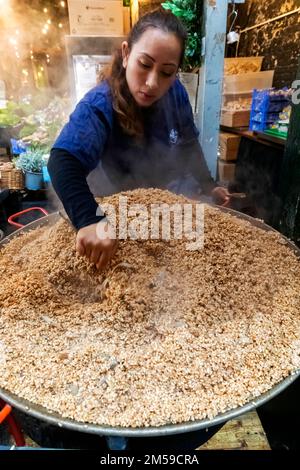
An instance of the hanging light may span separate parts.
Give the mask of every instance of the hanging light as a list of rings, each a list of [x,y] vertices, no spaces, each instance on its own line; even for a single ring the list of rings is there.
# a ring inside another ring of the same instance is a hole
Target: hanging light
[[[236,10],[235,4],[233,1],[232,10],[228,18],[229,19],[232,15],[233,19],[229,31],[227,35],[227,44],[232,44],[236,42],[239,42],[240,35],[239,34],[237,31],[233,30],[233,27],[236,21],[238,14],[238,13]]]

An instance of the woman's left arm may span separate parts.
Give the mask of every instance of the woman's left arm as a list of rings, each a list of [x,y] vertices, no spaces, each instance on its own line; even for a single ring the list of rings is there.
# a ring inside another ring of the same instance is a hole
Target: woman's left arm
[[[197,181],[199,182],[202,192],[209,196],[216,186],[216,185],[208,169],[207,164],[205,160],[201,146],[196,137],[192,142],[186,143],[184,149],[185,157],[187,162],[187,166],[188,172],[192,174]]]
[[[225,204],[229,202],[229,194],[226,188],[218,187],[214,181],[210,173],[200,144],[198,140],[199,133],[195,125],[193,114],[188,95],[183,86],[179,81],[177,91],[181,101],[180,112],[181,131],[184,149],[184,156],[187,163],[188,170],[200,184],[200,187],[203,193],[212,197],[215,203],[221,205]]]
[[[188,155],[188,162],[189,170],[194,177],[199,182],[202,192],[206,195],[212,196],[214,202],[219,205],[223,205],[229,203],[229,194],[227,189],[223,187],[217,186],[210,174],[207,164],[205,160],[201,146],[196,138],[195,141],[187,146],[186,151]]]

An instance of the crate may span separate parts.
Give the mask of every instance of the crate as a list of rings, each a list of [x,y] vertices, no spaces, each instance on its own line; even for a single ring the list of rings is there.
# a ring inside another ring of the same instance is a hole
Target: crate
[[[13,164],[11,163],[4,163],[0,164],[0,187],[3,188],[7,188],[13,190],[20,190],[24,189],[24,176],[22,171],[18,169],[14,168]]]
[[[219,146],[220,158],[224,161],[233,161],[237,159],[238,151],[241,139],[241,137],[235,134],[224,132],[220,132],[219,137]]]
[[[253,131],[263,131],[270,128],[273,124],[279,120],[279,116],[283,109],[291,104],[291,92],[287,89],[282,89],[268,88],[270,89],[258,90],[254,89],[253,93],[249,128]]]
[[[260,72],[261,68],[264,57],[262,56],[255,56],[251,57],[245,57],[225,58],[224,63],[224,75],[231,75],[242,74],[252,72]]]

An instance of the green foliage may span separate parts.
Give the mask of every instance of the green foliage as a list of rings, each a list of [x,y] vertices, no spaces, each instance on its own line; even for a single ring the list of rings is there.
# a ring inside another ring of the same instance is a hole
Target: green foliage
[[[37,124],[32,124],[28,123],[30,124],[25,124],[23,128],[20,130],[19,134],[19,138],[21,138],[21,139],[32,134],[37,130],[38,126]]]
[[[201,39],[203,4],[203,0],[170,0],[161,4],[165,9],[169,10],[182,21],[187,31],[188,35],[182,71],[187,72],[191,72],[194,70],[199,68],[201,64],[201,49],[202,37]]]
[[[7,110],[0,110],[0,127],[7,127],[16,126],[20,121],[21,119],[19,118],[21,117],[16,114]]]
[[[50,147],[51,147],[58,134],[62,127],[61,121],[53,121],[47,125],[47,129],[48,137],[47,141],[48,141]]]
[[[22,117],[27,116],[33,112],[33,108],[30,104],[24,103],[17,103],[13,101],[8,101],[5,109],[0,109],[0,127],[4,127],[15,126],[22,122]]]
[[[8,101],[7,103],[7,107],[3,109],[0,109],[0,127],[16,126],[19,122],[20,123],[21,119],[17,112],[18,108],[18,104],[12,101]]]
[[[32,145],[23,153],[15,160],[15,164],[16,168],[20,169],[24,172],[41,173],[43,167],[46,163],[48,158],[49,148],[36,144],[37,145]]]

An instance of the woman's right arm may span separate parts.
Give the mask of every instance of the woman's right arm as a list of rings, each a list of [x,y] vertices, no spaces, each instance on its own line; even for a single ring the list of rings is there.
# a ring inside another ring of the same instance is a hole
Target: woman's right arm
[[[100,221],[103,217],[96,214],[98,206],[88,186],[86,179],[87,175],[87,171],[79,160],[64,149],[54,148],[51,151],[48,167],[49,172],[53,186],[65,209],[72,223],[77,230],[89,225]]]
[[[76,239],[76,247],[77,251],[80,255],[85,256],[99,269],[104,269],[116,250],[117,242],[113,239],[100,239],[97,234],[97,224],[103,220],[105,216],[97,215],[98,206],[90,190],[86,181],[87,171],[79,160],[64,149],[54,148],[51,151],[48,167],[49,172],[53,186],[65,209],[73,225],[78,231]]]

